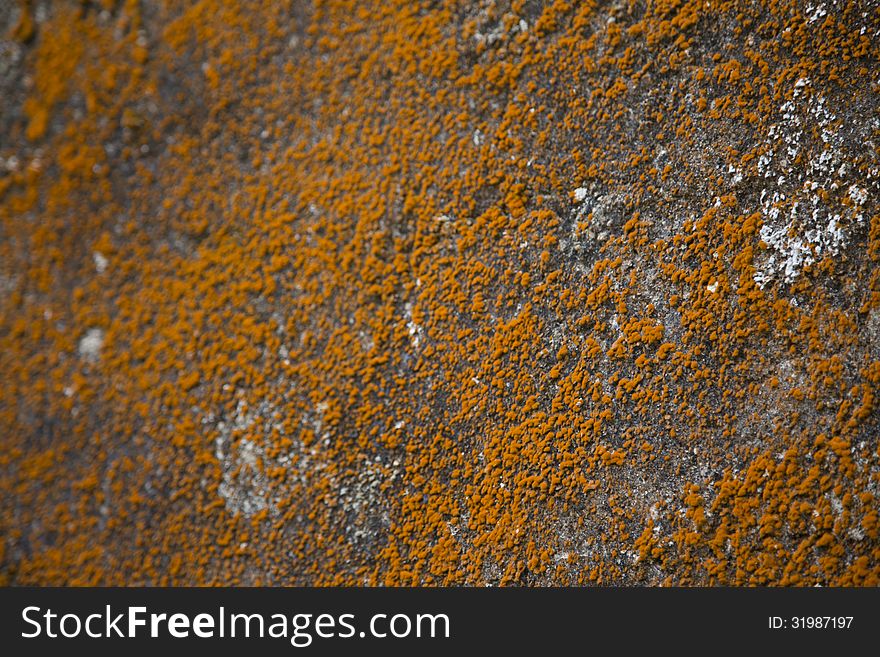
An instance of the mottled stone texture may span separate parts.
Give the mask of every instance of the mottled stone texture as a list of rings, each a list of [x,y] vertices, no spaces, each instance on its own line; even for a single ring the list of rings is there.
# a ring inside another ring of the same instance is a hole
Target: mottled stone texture
[[[6,584],[678,584],[877,585],[880,581],[880,405],[880,94],[880,12],[877,1],[443,1],[33,0],[0,2],[0,579]]]

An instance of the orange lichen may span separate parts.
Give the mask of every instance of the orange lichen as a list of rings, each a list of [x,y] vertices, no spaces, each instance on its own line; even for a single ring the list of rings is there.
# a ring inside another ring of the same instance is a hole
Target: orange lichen
[[[828,6],[822,16],[796,0],[623,3],[440,2],[314,3],[226,0],[80,3],[69,0],[37,17],[26,2],[15,32],[23,45],[22,83],[3,97],[0,148],[0,405],[1,577],[9,584],[686,584],[877,585],[880,581],[877,487],[880,307],[878,179],[876,93],[878,9]]]

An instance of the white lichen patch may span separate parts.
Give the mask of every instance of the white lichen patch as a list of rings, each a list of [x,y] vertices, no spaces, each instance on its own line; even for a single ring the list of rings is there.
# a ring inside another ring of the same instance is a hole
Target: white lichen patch
[[[84,336],[80,340],[78,346],[78,352],[81,357],[89,361],[99,361],[101,349],[104,343],[104,331],[97,328],[93,328],[88,330]]]
[[[219,422],[217,426],[219,434],[215,442],[215,455],[221,467],[222,477],[218,492],[230,512],[248,517],[266,509],[273,512],[277,509],[270,492],[270,483],[265,473],[266,455],[263,449],[250,437],[243,437],[233,443],[233,433],[245,432],[258,424],[258,420],[263,420],[264,428],[278,418],[278,414],[268,403],[252,411],[248,410],[245,403],[240,400],[231,422]]]
[[[268,507],[268,485],[261,471],[258,458],[259,452],[255,445],[247,439],[241,439],[231,453],[225,455],[218,444],[217,455],[223,466],[222,480],[218,488],[218,493],[224,501],[228,510],[249,517]]]
[[[418,347],[421,341],[423,333],[423,328],[414,321],[412,313],[412,303],[407,303],[405,307],[405,316],[407,321],[406,323],[407,331],[410,337],[411,343],[414,348]]]
[[[95,265],[96,271],[100,274],[105,272],[109,263],[106,257],[101,253],[96,250],[93,254],[93,260]]]
[[[849,242],[853,228],[865,220],[860,209],[869,199],[868,182],[852,180],[858,173],[846,163],[855,159],[848,146],[853,140],[844,138],[843,121],[830,107],[824,95],[809,93],[811,83],[808,78],[800,78],[794,84],[792,98],[779,106],[779,120],[768,127],[768,145],[758,156],[756,165],[759,178],[766,181],[759,200],[762,223],[759,234],[764,249],[756,258],[753,280],[762,289],[774,281],[789,285],[800,275],[804,268],[825,258],[838,256]]]
[[[849,187],[848,193],[849,197],[856,206],[860,206],[864,205],[868,198],[868,193],[866,189],[858,187],[858,186],[854,184]]]
[[[367,540],[378,530],[386,531],[391,522],[387,503],[388,489],[399,475],[400,462],[395,460],[390,463],[384,463],[378,458],[374,461],[365,463],[363,468],[359,470],[356,476],[347,480],[338,490],[338,503],[343,504],[347,518],[346,527],[346,535],[351,542],[358,543]]]
[[[827,11],[825,3],[821,3],[817,5],[807,5],[806,11],[809,23],[814,23],[827,15]]]
[[[770,256],[755,269],[754,280],[762,290],[770,281],[777,279],[787,284],[793,282],[805,267],[826,256],[837,256],[848,241],[840,214],[830,214],[816,195],[808,198],[808,207],[805,211],[800,202],[794,201],[786,215],[779,208],[785,201],[784,197],[776,193],[762,204],[762,214],[766,221],[759,231],[760,238],[770,251]],[[850,217],[850,223],[861,223],[862,215]]]

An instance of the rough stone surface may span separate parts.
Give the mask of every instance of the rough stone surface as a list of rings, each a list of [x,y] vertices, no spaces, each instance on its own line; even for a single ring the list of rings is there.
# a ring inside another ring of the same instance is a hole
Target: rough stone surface
[[[641,0],[427,2],[30,0],[0,3],[0,580],[17,584],[590,584],[877,585],[880,581],[880,205],[880,5],[876,2]]]

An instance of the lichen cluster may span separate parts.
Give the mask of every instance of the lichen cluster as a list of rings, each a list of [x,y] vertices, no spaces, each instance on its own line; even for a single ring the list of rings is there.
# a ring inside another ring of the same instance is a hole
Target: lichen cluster
[[[0,581],[9,584],[587,584],[880,585],[880,76],[880,6],[876,1],[762,0],[471,1],[211,0],[32,0],[0,9]]]

